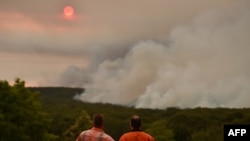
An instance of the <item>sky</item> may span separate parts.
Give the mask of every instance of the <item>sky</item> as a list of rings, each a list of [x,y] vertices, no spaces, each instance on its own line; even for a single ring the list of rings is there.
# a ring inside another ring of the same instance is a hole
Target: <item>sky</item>
[[[0,79],[12,82],[17,78],[24,80],[27,86],[58,86],[86,88],[86,92],[76,95],[75,99],[91,102],[99,102],[134,106],[138,108],[157,108],[161,109],[172,106],[183,107],[249,107],[250,93],[250,16],[250,0],[191,0],[187,1],[179,0],[119,0],[107,0],[103,1],[91,0],[45,0],[41,1],[27,0],[23,1],[3,0],[0,5]],[[69,17],[65,16],[63,11],[65,6],[73,6],[74,14]]]

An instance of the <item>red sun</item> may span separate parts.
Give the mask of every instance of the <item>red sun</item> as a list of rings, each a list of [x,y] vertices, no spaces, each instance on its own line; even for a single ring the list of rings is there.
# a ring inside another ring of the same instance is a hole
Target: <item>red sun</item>
[[[73,7],[69,6],[66,6],[64,9],[64,15],[67,17],[72,17],[74,13],[74,11]]]

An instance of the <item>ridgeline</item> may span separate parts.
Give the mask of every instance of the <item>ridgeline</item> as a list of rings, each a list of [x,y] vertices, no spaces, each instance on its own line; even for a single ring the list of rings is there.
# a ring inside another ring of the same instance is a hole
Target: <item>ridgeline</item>
[[[40,93],[41,102],[45,111],[49,114],[52,120],[49,132],[58,136],[59,136],[59,140],[63,140],[63,133],[71,126],[75,123],[76,119],[80,116],[82,111],[86,111],[91,118],[94,113],[102,113],[105,118],[105,132],[111,135],[116,141],[125,132],[129,131],[129,119],[131,115],[136,114],[141,116],[143,124],[143,129],[153,135],[157,141],[201,141],[199,140],[208,141],[223,141],[223,124],[250,124],[250,108],[243,108],[239,109],[233,108],[200,108],[202,107],[181,109],[177,107],[169,107],[164,110],[154,109],[136,109],[132,107],[128,107],[117,105],[101,103],[90,103],[78,101],[73,99],[74,95],[84,92],[84,89],[80,88],[52,87],[30,87],[31,91]]]

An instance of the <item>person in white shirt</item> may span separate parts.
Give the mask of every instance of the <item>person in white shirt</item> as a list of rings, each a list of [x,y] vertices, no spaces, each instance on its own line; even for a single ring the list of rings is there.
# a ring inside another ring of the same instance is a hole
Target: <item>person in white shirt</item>
[[[93,126],[92,128],[88,130],[82,131],[76,139],[76,141],[114,141],[114,139],[109,135],[105,133],[103,129],[104,125],[104,119],[102,115],[100,114],[95,114],[93,117]]]

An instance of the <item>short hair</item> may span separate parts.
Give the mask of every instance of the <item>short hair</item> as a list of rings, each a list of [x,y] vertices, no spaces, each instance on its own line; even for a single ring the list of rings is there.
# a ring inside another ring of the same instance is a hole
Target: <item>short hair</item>
[[[133,115],[130,120],[130,123],[132,127],[133,128],[137,130],[141,128],[141,120],[139,116],[137,115]]]
[[[102,115],[100,114],[94,114],[93,117],[93,126],[99,128],[101,128],[103,126],[104,120]]]

